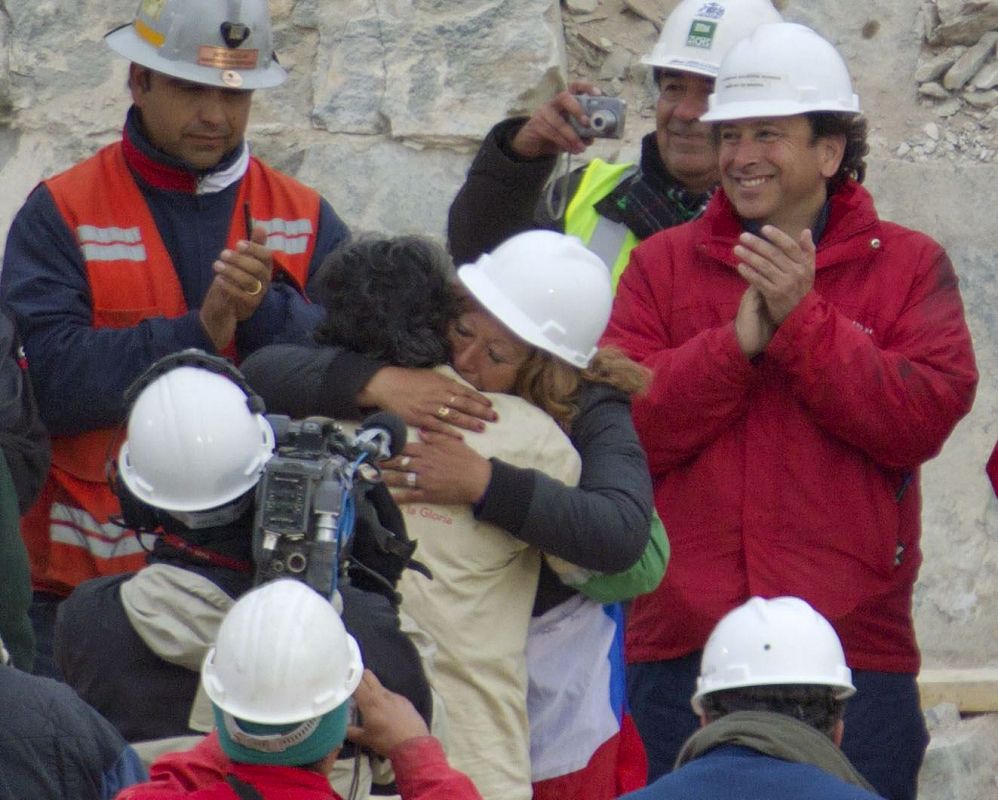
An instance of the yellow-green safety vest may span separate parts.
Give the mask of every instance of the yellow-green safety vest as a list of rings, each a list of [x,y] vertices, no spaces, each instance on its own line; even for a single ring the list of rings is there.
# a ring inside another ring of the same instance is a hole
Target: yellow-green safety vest
[[[567,206],[565,216],[565,233],[576,236],[607,263],[611,270],[612,284],[615,292],[620,275],[628,263],[631,250],[638,244],[639,240],[625,225],[603,218],[593,207],[617,187],[626,175],[634,171],[635,165],[630,163],[614,164],[595,158],[585,169],[579,185]]]

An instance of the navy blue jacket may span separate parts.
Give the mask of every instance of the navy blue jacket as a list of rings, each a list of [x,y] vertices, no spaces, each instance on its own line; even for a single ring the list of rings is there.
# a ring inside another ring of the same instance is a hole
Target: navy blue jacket
[[[814,766],[777,759],[744,747],[727,745],[712,750],[659,779],[643,789],[623,796],[620,800],[714,800],[810,800],[880,800],[879,796],[842,780]]]
[[[29,675],[12,667],[0,666],[0,706],[3,710],[4,722],[0,729],[0,800],[111,800],[122,788],[146,780],[146,774],[139,758],[111,725],[77,696],[70,687],[47,678]]]

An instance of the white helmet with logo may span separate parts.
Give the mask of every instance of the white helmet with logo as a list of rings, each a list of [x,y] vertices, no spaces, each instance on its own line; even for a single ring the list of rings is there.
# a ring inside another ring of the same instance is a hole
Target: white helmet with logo
[[[782,117],[821,111],[855,114],[860,112],[859,97],[854,93],[847,66],[838,51],[826,40],[810,28],[796,23],[763,24],[735,45],[724,59],[708,104],[708,111],[700,119],[709,122],[764,117]]]
[[[274,452],[274,432],[263,415],[250,409],[246,393],[229,378],[196,366],[180,366],[158,376],[140,391],[129,413],[127,437],[120,450],[118,464],[120,478],[135,497],[151,506],[168,511],[187,512],[212,509],[236,499],[256,485],[266,462]]]
[[[288,75],[277,62],[273,49],[272,32],[267,0],[141,0],[133,22],[109,32],[104,38],[110,48],[133,62],[167,75],[196,83],[227,88],[249,90],[269,88],[282,84]]]
[[[266,583],[244,595],[233,605],[221,623],[215,645],[208,651],[202,667],[202,681],[208,698],[223,711],[239,719],[266,725],[278,725],[315,719],[340,706],[353,694],[363,675],[363,665],[358,643],[347,631],[332,604],[303,583],[292,579],[281,579]]]
[[[743,687],[789,685],[822,685],[834,688],[836,699],[846,699],[856,691],[837,635],[829,622],[802,599],[795,597],[779,597],[768,600],[754,597],[724,616],[713,630],[705,646],[696,691],[691,700],[694,711],[702,713],[701,698],[715,692]]]
[[[601,259],[585,247],[578,238],[548,230],[533,230],[511,237],[490,253],[484,254],[473,264],[462,266],[458,271],[459,278],[479,302],[514,333],[530,344],[548,352],[579,368],[585,368],[596,353],[597,343],[609,320],[612,302],[610,271]]]
[[[715,76],[726,53],[738,41],[749,34],[755,27],[763,23],[779,22],[783,18],[768,0],[682,0],[665,21],[660,37],[651,52],[642,58],[642,62],[655,67],[695,73],[711,77]]]

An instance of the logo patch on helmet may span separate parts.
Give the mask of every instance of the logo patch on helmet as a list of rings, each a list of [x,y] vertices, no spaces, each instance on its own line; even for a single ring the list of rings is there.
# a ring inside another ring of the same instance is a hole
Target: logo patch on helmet
[[[247,25],[240,23],[235,23],[226,21],[221,24],[220,28],[221,36],[227,47],[234,49],[238,47],[247,40],[250,34],[250,30]]]
[[[704,17],[710,19],[721,19],[725,13],[725,9],[722,4],[715,2],[708,2],[701,7],[697,13],[696,17]]]
[[[223,70],[247,70],[256,68],[259,51],[255,49],[245,50],[232,50],[225,48],[202,45],[198,50],[197,63],[202,66],[217,68]]]
[[[717,26],[717,22],[700,19],[694,19],[691,25],[686,42],[686,46],[703,49],[712,49]]]

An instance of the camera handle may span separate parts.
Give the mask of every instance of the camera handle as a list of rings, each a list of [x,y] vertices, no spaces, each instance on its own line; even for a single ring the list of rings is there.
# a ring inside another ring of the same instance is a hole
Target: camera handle
[[[349,485],[328,475],[320,484],[316,492],[314,505],[316,535],[309,549],[308,567],[306,573],[306,582],[315,589],[321,589],[321,593],[332,599],[338,585],[338,570],[344,545],[352,534],[354,522],[354,499],[352,495],[352,479]]]

